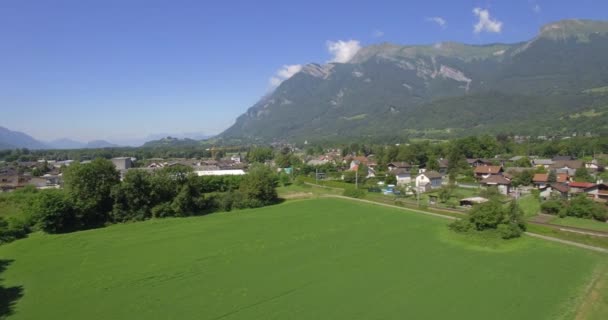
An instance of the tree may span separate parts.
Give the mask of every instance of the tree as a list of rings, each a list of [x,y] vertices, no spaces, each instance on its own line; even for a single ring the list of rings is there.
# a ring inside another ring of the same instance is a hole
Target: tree
[[[514,179],[513,177],[512,183],[514,187],[531,185],[533,182],[533,176],[534,174],[532,170],[525,170],[521,172],[516,174],[515,173]]]
[[[243,195],[245,201],[247,201],[249,206],[253,207],[266,205],[274,203],[278,198],[276,190],[277,180],[277,176],[269,167],[262,165],[253,165],[241,181],[239,188],[239,192]]]
[[[273,152],[272,148],[266,147],[253,147],[247,154],[246,158],[249,163],[263,163],[268,160],[271,160],[273,157]]]
[[[514,166],[517,167],[532,167],[530,159],[527,157],[522,157],[514,162]]]
[[[69,196],[62,190],[45,190],[44,192],[40,192],[31,207],[32,213],[37,222],[39,228],[48,233],[59,233],[73,231],[79,229],[81,225],[81,222],[71,201]]]
[[[432,155],[428,157],[428,160],[426,164],[426,169],[429,170],[438,171],[440,170],[438,158],[434,155]]]
[[[593,178],[585,167],[582,167],[578,169],[577,168],[574,176],[574,180],[578,182],[594,182],[594,180]]]
[[[114,201],[112,213],[111,212],[112,220],[117,222],[131,220],[143,220],[151,217],[151,209],[158,202],[153,192],[154,189],[151,176],[148,172],[141,170],[129,170],[122,182],[114,187],[112,191],[112,197]]]
[[[396,175],[395,175],[391,173],[387,173],[385,179],[385,184],[391,184],[396,185],[397,181]]]
[[[553,183],[557,182],[557,178],[556,173],[554,170],[550,170],[549,174],[548,175],[548,181],[549,183]]]
[[[63,175],[65,189],[68,195],[81,217],[84,226],[89,227],[99,226],[108,221],[108,213],[112,210],[113,202],[111,194],[112,190],[120,181],[119,174],[111,161],[102,158],[98,158],[87,164],[75,163],[69,166],[65,171]]]

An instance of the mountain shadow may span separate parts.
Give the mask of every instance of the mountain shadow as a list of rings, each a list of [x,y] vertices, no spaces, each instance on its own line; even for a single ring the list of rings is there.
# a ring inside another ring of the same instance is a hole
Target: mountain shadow
[[[0,319],[4,319],[14,313],[13,309],[15,304],[23,295],[23,286],[5,287],[0,284]],[[6,268],[15,260],[0,259],[0,274],[6,270]],[[1,284],[1,278],[0,281]]]

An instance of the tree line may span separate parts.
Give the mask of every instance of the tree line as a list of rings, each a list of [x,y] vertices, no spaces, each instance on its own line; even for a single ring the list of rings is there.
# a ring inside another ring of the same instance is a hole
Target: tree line
[[[60,233],[100,227],[110,224],[128,221],[138,221],[152,218],[181,217],[210,213],[216,211],[229,211],[233,209],[259,207],[275,203],[278,199],[276,189],[278,177],[269,167],[261,165],[253,165],[245,176],[198,176],[192,172],[192,168],[184,166],[173,166],[151,171],[137,169],[128,171],[121,182],[120,174],[109,160],[98,158],[87,164],[75,163],[64,170],[64,189],[40,190],[32,189],[14,192],[16,197],[28,192],[28,205],[22,218],[8,221],[0,216],[0,241],[7,241],[24,236],[32,230],[40,230],[50,233]]]

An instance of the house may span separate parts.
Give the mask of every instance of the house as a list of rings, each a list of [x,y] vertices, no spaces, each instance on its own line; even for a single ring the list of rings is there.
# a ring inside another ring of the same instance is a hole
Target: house
[[[556,182],[559,183],[565,183],[569,182],[569,177],[568,173],[560,173],[556,174]]]
[[[229,159],[235,163],[241,163],[242,159],[240,154],[235,154],[237,155],[232,155]]]
[[[395,169],[391,171],[390,170],[390,174],[394,174],[396,178],[396,182],[398,186],[410,184],[412,181],[411,176],[411,172],[410,170],[402,169]]]
[[[418,175],[415,180],[416,189],[421,191],[419,192],[424,192],[433,189],[441,188],[442,184],[442,175],[435,171],[428,171]]]
[[[554,170],[557,173],[567,173],[569,177],[570,176],[574,176],[576,172],[576,168],[577,169],[584,167],[584,163],[582,161],[578,160],[562,160],[560,161],[555,161],[551,166],[550,164],[550,169]]]
[[[569,189],[568,185],[560,183],[552,183],[550,186],[553,194],[557,195],[560,197],[565,199],[568,198],[569,193]]]
[[[485,166],[491,166],[492,164],[492,163],[483,159],[472,159],[468,158],[470,159],[466,159],[467,163],[472,167]]]
[[[569,193],[573,194],[586,193],[593,193],[596,189],[597,191],[597,185],[593,183],[585,182],[572,182],[570,183],[569,184],[569,189],[570,189]]]
[[[449,161],[446,159],[438,159],[439,173],[443,175],[447,175],[448,171]]]
[[[392,162],[387,165],[388,170],[391,171],[398,169],[404,169],[410,171],[412,167],[413,166],[409,163],[405,162]]]
[[[490,176],[484,179],[480,182],[482,186],[490,187],[495,186],[497,187],[499,192],[504,195],[508,195],[510,192],[511,184],[511,180],[508,179],[503,176],[499,175],[490,175]]]
[[[480,180],[483,179],[487,178],[492,175],[501,175],[504,171],[502,167],[503,166],[477,166],[474,171],[475,177]]]
[[[193,171],[199,176],[213,176],[232,175],[243,175],[245,174],[244,170],[240,169],[235,169],[231,170],[207,170]]]
[[[596,200],[604,201],[608,201],[608,184],[603,184],[603,183],[597,185],[597,191],[595,195]]]
[[[548,174],[544,173],[535,173],[533,177],[533,182],[536,187],[541,188],[545,188],[548,184]]]
[[[532,165],[535,167],[540,167],[549,168],[555,162],[551,159],[533,159],[532,161]]]
[[[594,159],[590,161],[585,163],[585,168],[589,169],[593,171],[597,171],[600,167],[596,159]]]

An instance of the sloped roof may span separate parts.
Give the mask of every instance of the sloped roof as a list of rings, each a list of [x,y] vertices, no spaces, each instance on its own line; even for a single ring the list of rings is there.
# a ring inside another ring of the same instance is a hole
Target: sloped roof
[[[550,185],[553,189],[558,191],[562,193],[566,193],[570,190],[569,189],[568,185],[559,183],[554,183]]]
[[[481,183],[484,184],[491,184],[506,185],[510,185],[511,183],[512,182],[508,179],[500,175],[492,175],[487,178],[482,180]]]
[[[559,183],[563,183],[568,181],[568,174],[566,173],[558,173],[556,177],[556,181]]]
[[[387,165],[389,166],[393,166],[399,168],[409,168],[413,166],[409,163],[405,162],[392,162]]]
[[[581,188],[585,189],[590,188],[596,186],[596,184],[587,182],[572,182],[568,185],[572,188]]]
[[[501,166],[477,166],[474,171],[475,171],[476,174],[497,174],[501,172],[502,168]]]
[[[439,173],[435,171],[427,171],[423,173],[427,178],[432,179],[442,178],[442,175]]]
[[[535,173],[533,177],[533,182],[547,182],[548,180],[548,174],[544,173]]]
[[[577,160],[566,160],[562,161],[555,161],[551,166],[551,168],[555,169],[562,168],[566,167],[574,169],[582,168],[584,165],[583,161]]]

